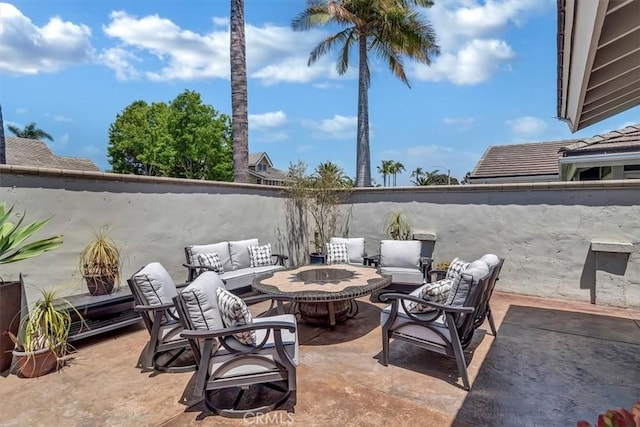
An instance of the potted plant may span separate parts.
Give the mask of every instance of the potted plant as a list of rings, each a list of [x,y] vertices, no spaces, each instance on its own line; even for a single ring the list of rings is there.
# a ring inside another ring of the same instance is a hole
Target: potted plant
[[[116,244],[109,236],[106,228],[103,228],[94,233],[94,238],[82,251],[79,264],[80,270],[86,282],[90,295],[103,295],[111,293],[117,285],[119,279],[121,263],[121,255],[120,250]]]
[[[306,175],[306,167],[303,163],[299,162],[295,165],[290,166],[289,173],[290,182],[289,187],[290,196],[304,213],[313,220],[313,236],[311,240],[315,251],[310,253],[310,263],[323,263],[325,245],[337,231],[341,214],[340,206],[350,192],[354,182],[347,176],[339,166],[331,162],[320,163],[311,175]]]
[[[18,375],[28,378],[39,377],[57,369],[67,352],[68,348],[68,338],[72,320],[67,306],[73,308],[69,303],[62,299],[57,299],[55,291],[45,290],[40,290],[41,295],[27,315],[21,320],[19,338],[12,333],[8,333],[15,345],[13,355],[16,359],[16,366]]]
[[[410,240],[412,231],[410,223],[408,221],[404,216],[402,212],[394,212],[388,217],[385,227],[385,232],[388,237],[394,240]]]
[[[17,262],[37,256],[47,251],[53,250],[62,244],[63,238],[59,235],[27,243],[23,243],[38,232],[49,222],[51,218],[35,221],[22,227],[22,224],[26,216],[26,211],[16,223],[12,222],[14,206],[7,210],[4,201],[0,206],[0,260],[0,264],[5,264]],[[12,362],[11,350],[15,347],[8,333],[15,335],[18,333],[19,322],[22,306],[23,280],[4,281],[0,276],[0,373],[8,370]]]

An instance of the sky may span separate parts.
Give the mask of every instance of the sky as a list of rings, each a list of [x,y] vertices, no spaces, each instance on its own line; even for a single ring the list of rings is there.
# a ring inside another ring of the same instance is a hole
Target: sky
[[[203,102],[230,116],[231,92],[229,77],[229,0],[138,0],[134,1],[26,0],[0,4],[0,98],[5,124],[21,127],[32,122],[55,138],[48,145],[56,155],[90,157],[103,171],[110,168],[107,156],[108,130],[118,114],[135,101],[169,102],[186,89],[201,93]],[[441,52],[428,66],[407,61],[405,65],[411,89],[391,74],[386,65],[373,59],[369,107],[372,178],[380,185],[383,178],[376,172],[383,159],[401,162],[407,171],[397,176],[397,185],[410,185],[410,172],[418,167],[443,172],[459,179],[472,170],[488,146],[589,137],[640,122],[640,111],[637,107],[573,134],[565,123],[556,119],[556,0],[436,0],[435,6],[423,12],[436,31]],[[329,160],[341,166],[349,176],[355,176],[357,103],[357,55],[344,76],[336,73],[336,52],[330,52],[312,66],[307,65],[309,52],[335,28],[298,32],[290,30],[291,20],[305,8],[306,0],[245,0],[249,114],[249,152],[266,151],[275,167],[285,170],[300,159],[311,168]]]

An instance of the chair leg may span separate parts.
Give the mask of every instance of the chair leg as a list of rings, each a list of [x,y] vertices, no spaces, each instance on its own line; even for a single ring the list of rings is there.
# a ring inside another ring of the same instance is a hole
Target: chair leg
[[[456,361],[457,365],[465,390],[468,391],[470,390],[470,385],[467,371],[467,367],[465,358],[462,346],[456,330],[454,326],[448,325],[451,336],[451,344]]]
[[[487,306],[487,316],[490,326],[492,332],[495,338],[497,336],[497,332],[491,310],[489,306]]]
[[[383,326],[382,331],[382,363],[384,366],[388,366],[389,354],[389,333],[388,329]]]

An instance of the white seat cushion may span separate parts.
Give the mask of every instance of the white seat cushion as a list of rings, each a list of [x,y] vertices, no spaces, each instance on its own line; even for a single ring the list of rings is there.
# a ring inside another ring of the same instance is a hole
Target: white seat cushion
[[[424,283],[424,278],[422,270],[414,268],[385,267],[384,267],[380,267],[380,273],[389,275],[392,277],[391,282],[395,284],[399,284],[420,285]]]
[[[401,303],[399,305],[398,314],[391,328],[394,332],[413,337],[432,343],[440,345],[446,345],[446,343],[439,334],[440,332],[449,342],[451,338],[449,331],[445,323],[446,321],[444,315],[442,315],[431,323],[431,327],[437,331],[412,323],[412,321],[406,313]],[[385,324],[389,318],[391,311],[391,304],[382,309],[380,320],[381,324]],[[434,314],[412,314],[419,319],[431,319]]]
[[[329,239],[329,243],[346,243],[348,248],[349,260],[348,262],[351,264],[362,265],[365,254],[365,238],[349,238],[333,237]]]
[[[382,240],[380,244],[380,267],[390,267],[409,268],[420,269],[420,261],[422,246],[422,242],[418,241],[408,240],[404,241],[400,240]]]

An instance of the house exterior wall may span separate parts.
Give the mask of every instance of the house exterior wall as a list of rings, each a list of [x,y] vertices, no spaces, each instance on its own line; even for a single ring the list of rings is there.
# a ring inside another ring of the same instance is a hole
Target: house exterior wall
[[[497,289],[508,292],[581,301],[595,300],[597,304],[640,307],[640,205],[640,180],[617,181],[572,182],[430,187],[355,189],[348,203],[343,206],[343,218],[348,218],[348,235],[366,237],[368,253],[377,253],[378,241],[384,238],[384,224],[391,212],[403,212],[416,232],[437,234],[433,255],[437,263],[457,256],[470,261],[490,251],[506,259]],[[65,241],[61,248],[30,260],[0,266],[0,277],[11,279],[24,271],[29,295],[38,287],[54,287],[66,294],[86,292],[76,267],[80,252],[91,237],[91,230],[108,225],[114,239],[121,244],[125,258],[123,281],[144,264],[156,260],[164,264],[177,282],[186,279],[183,248],[187,244],[210,243],[256,237],[300,262],[309,248],[304,226],[295,226],[284,189],[258,186],[96,173],[75,173],[0,166],[0,201],[15,206],[17,212],[26,211],[27,221],[54,215],[39,237],[64,233]],[[631,254],[597,253],[590,250],[591,241],[632,243]]]

